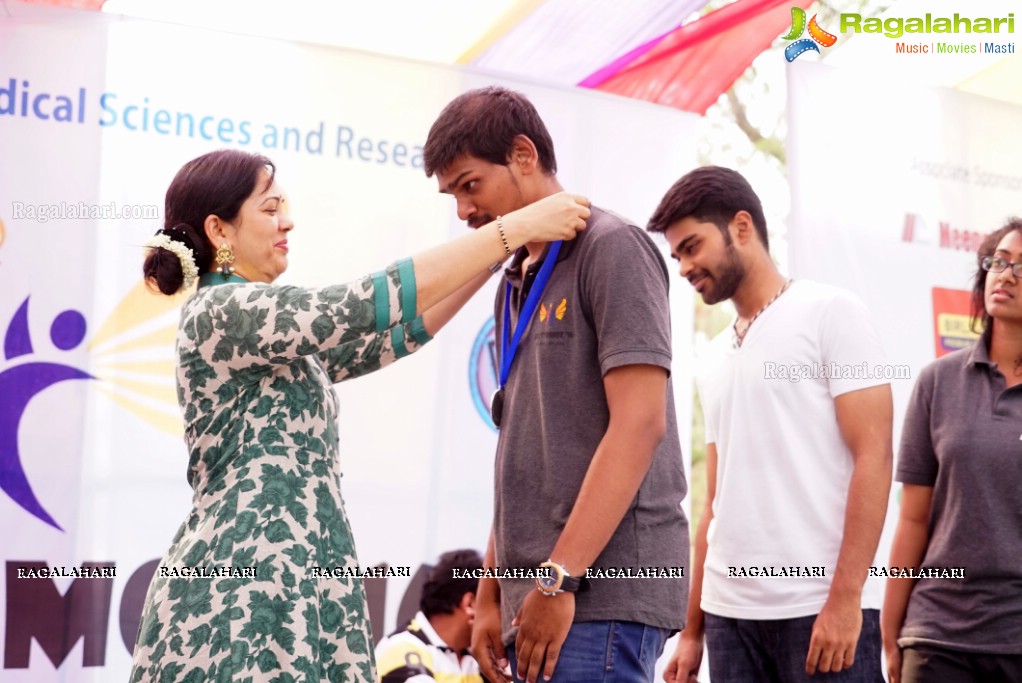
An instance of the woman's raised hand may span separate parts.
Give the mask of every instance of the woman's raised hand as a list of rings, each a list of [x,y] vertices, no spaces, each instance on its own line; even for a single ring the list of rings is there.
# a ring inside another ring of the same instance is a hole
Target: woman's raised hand
[[[504,236],[498,236],[499,226],[492,223],[432,249],[417,254],[414,258],[417,312],[421,314],[445,299],[477,277],[483,275],[497,259],[503,261],[508,254],[505,249],[512,251],[527,244],[572,239],[584,228],[590,215],[589,200],[582,196],[566,192],[559,192],[503,216],[500,223],[503,227]],[[438,319],[444,320],[460,307],[463,299],[456,299],[460,302]],[[438,329],[442,322],[430,329]],[[481,278],[475,288],[483,283]]]
[[[590,215],[589,200],[581,195],[563,191],[542,199],[506,215],[502,219],[509,240],[519,245],[531,242],[544,242],[573,239],[579,231],[585,228],[586,222]]]

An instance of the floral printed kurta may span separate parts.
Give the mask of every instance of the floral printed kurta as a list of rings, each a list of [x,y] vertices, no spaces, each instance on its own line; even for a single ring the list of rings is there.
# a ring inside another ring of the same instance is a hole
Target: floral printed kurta
[[[135,646],[131,682],[209,683],[376,682],[373,650],[362,580],[309,569],[358,566],[340,491],[336,397],[330,384],[371,372],[420,348],[429,338],[416,314],[415,280],[411,262],[406,259],[358,282],[316,290],[223,280],[219,274],[205,275],[198,291],[184,304],[177,342],[177,393],[184,412],[189,459],[188,480],[194,490],[193,505],[150,585]]]

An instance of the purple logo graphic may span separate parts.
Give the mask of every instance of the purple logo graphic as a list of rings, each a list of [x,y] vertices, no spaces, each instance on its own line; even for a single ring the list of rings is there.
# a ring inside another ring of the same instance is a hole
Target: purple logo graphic
[[[91,375],[79,369],[54,363],[29,361],[0,371],[0,487],[12,500],[29,513],[58,530],[64,531],[39,502],[25,474],[18,448],[18,431],[22,417],[30,401],[41,392],[59,382],[75,379],[94,379]],[[8,362],[34,353],[28,322],[28,298],[26,298],[11,320],[4,338],[4,359]],[[55,347],[64,351],[72,350],[83,341],[86,331],[86,320],[79,311],[67,310],[56,316],[50,328],[50,338]]]
[[[470,392],[475,406],[480,416],[489,427],[496,431],[490,415],[490,399],[498,387],[496,343],[494,318],[490,317],[477,335],[470,354],[469,367],[469,378]]]

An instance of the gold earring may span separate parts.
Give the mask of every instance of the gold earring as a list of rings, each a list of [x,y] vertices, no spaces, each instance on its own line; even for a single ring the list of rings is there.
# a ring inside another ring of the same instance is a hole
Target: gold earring
[[[235,270],[232,265],[235,261],[235,257],[232,250],[226,243],[222,243],[215,253],[215,262],[219,267],[219,271],[225,280],[229,278]]]

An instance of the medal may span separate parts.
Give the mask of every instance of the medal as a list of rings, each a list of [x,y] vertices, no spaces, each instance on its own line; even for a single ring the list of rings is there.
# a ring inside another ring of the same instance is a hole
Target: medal
[[[530,290],[512,335],[511,330],[511,296],[512,286],[510,282],[505,282],[505,297],[502,333],[501,337],[499,387],[492,397],[490,408],[492,423],[499,429],[501,425],[504,400],[504,388],[508,381],[511,367],[525,331],[537,308],[558,257],[562,241],[551,242],[546,252],[542,264]]]
[[[491,419],[496,427],[499,429],[501,422],[504,398],[504,393],[503,389],[499,389],[492,395],[490,409]]]

